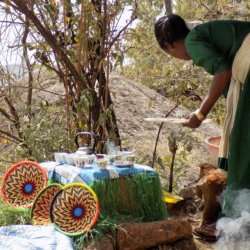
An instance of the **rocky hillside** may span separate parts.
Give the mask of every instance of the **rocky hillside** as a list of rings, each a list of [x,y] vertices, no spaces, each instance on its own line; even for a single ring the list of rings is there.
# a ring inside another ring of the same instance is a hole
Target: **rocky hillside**
[[[145,86],[133,81],[119,75],[113,75],[110,80],[111,82],[111,92],[114,104],[114,108],[117,115],[119,128],[123,143],[123,146],[136,152],[138,158],[147,156],[150,158],[152,157],[157,134],[159,129],[160,122],[153,123],[143,120],[147,117],[164,117],[176,104],[153,90],[148,88]],[[157,153],[161,155],[168,152],[168,146],[167,137],[172,130],[177,133],[181,130],[184,130],[188,134],[196,138],[198,142],[193,144],[193,149],[189,154],[185,172],[187,177],[183,179],[182,185],[192,185],[197,178],[199,171],[199,164],[202,163],[211,161],[205,139],[212,136],[220,135],[221,127],[211,121],[200,126],[200,128],[196,129],[183,128],[181,125],[165,123],[162,130],[158,146],[158,151]],[[178,106],[171,115],[170,117],[177,117],[177,115],[190,112],[185,107]]]

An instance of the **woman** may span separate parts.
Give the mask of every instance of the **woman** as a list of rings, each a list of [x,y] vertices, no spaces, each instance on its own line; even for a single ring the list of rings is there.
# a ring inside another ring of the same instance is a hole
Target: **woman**
[[[210,111],[216,102],[223,93],[227,98],[227,114],[224,123],[222,136],[219,153],[218,170],[225,172],[227,170],[227,185],[224,197],[222,209],[223,214],[227,216],[234,216],[233,211],[234,198],[239,190],[244,189],[250,189],[250,114],[249,110],[250,104],[250,22],[227,20],[217,20],[198,25],[190,31],[183,19],[179,15],[171,14],[172,15],[161,17],[155,24],[155,35],[159,45],[166,53],[174,57],[185,60],[192,60],[194,64],[203,68],[213,76],[210,88],[207,95],[198,109],[187,117],[188,121],[182,125],[192,128],[199,127]],[[197,230],[198,233],[202,233],[202,230]],[[209,224],[208,220],[205,224]]]

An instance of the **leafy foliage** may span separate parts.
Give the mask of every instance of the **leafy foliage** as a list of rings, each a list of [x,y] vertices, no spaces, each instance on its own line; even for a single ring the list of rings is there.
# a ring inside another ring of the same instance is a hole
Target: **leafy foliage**
[[[249,1],[241,1],[218,0],[197,0],[193,1],[189,0],[177,0],[175,6],[177,13],[186,18],[190,20],[196,20],[207,21],[215,19],[230,19],[249,20],[249,14],[250,6]]]
[[[188,156],[191,152],[195,143],[197,143],[197,139],[191,134],[186,132],[188,131],[184,128],[175,131],[171,131],[168,136],[168,150],[166,150],[165,154],[159,155],[157,161],[156,167],[164,183],[164,189],[172,192],[173,189],[176,194],[180,191],[182,178],[186,177],[186,167],[188,167]]]
[[[73,138],[67,135],[66,122],[66,114],[61,106],[57,107],[55,105],[47,106],[40,102],[40,105],[34,105],[41,108],[36,110],[36,115],[33,119],[30,125],[27,120],[23,119],[22,124],[21,130],[26,139],[26,142],[32,150],[32,157],[34,160],[39,162],[53,159],[53,153],[58,151],[63,152],[69,152],[74,150],[73,142]],[[18,155],[24,155],[25,152],[22,152],[23,148],[18,146],[14,148]]]

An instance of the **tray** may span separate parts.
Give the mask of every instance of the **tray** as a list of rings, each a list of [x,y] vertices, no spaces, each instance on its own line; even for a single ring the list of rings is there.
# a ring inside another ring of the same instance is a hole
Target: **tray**
[[[112,165],[116,167],[124,168],[133,167],[134,165],[134,163],[126,161],[115,161]]]
[[[154,122],[162,122],[167,123],[178,124],[182,125],[182,123],[184,123],[188,122],[188,119],[182,118],[166,118],[160,117],[156,117],[154,118],[144,118],[145,121]],[[207,119],[202,122],[204,123],[208,123],[212,121],[211,119]]]

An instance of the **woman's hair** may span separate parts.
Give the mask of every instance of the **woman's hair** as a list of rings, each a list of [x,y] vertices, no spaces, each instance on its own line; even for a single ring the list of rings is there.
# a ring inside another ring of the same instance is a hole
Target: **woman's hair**
[[[156,21],[154,29],[155,31],[155,35],[158,43],[162,49],[166,49],[167,43],[171,45],[176,41],[180,39],[184,39],[190,31],[185,22],[181,17],[175,14],[170,14],[170,15],[159,18],[157,22]]]

